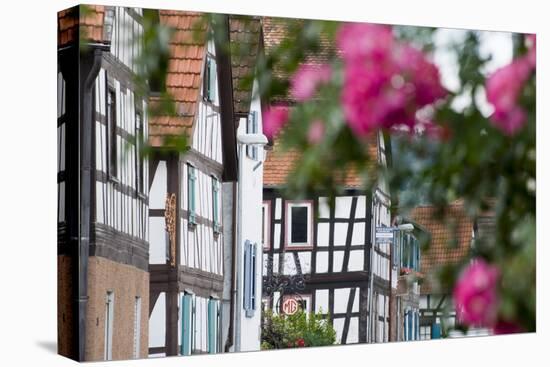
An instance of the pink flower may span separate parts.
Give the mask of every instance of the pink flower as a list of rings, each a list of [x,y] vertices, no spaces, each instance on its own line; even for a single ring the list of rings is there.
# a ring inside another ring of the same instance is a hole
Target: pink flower
[[[506,334],[521,333],[526,331],[518,324],[514,322],[502,320],[499,320],[496,324],[493,329],[493,333],[497,335]]]
[[[316,90],[320,84],[329,82],[332,74],[332,71],[329,65],[324,64],[320,65],[308,64],[301,64],[292,77],[290,82],[291,84],[291,95],[298,101],[302,102],[308,100],[315,94]]]
[[[321,142],[324,136],[325,131],[325,127],[322,121],[318,120],[314,120],[316,121],[312,122],[309,128],[307,136],[308,142],[313,145],[317,144]]]
[[[304,347],[305,345],[305,340],[302,338],[300,338],[296,340],[296,343],[297,347]]]
[[[486,84],[486,89],[487,99],[494,107],[494,112],[489,119],[496,127],[502,130],[505,134],[512,135],[519,131],[526,122],[526,113],[519,105],[519,97],[525,83],[529,77],[532,69],[528,58],[521,58],[514,61],[510,64],[499,69],[488,78]]]
[[[286,124],[288,120],[289,115],[287,107],[279,106],[275,106],[273,107],[268,107],[263,113],[262,119],[263,123],[263,131],[265,135],[269,138],[273,138],[282,128]]]
[[[411,93],[414,97],[417,108],[430,104],[439,99],[445,97],[446,91],[440,83],[440,75],[437,66],[427,60],[426,56],[419,50],[409,45],[402,45],[396,48],[393,56],[398,69],[400,70],[406,80],[409,80],[411,84]]]
[[[416,124],[415,116],[417,110],[445,96],[446,92],[440,82],[439,69],[427,59],[422,52],[408,45],[398,43],[392,36],[391,28],[379,25],[351,23],[342,25],[338,32],[337,41],[343,55],[344,63],[344,80],[341,98],[344,115],[351,129],[360,136],[364,136],[376,129],[404,125],[412,127]]]
[[[345,23],[339,28],[336,39],[337,45],[341,51],[345,62],[364,61],[366,58],[378,61],[387,57],[388,53],[392,46],[394,41],[391,27],[385,25],[381,25],[364,23]]]
[[[455,285],[453,293],[454,300],[457,310],[457,317],[460,322],[468,325],[477,326],[488,326],[493,325],[496,319],[497,313],[498,300],[496,287],[499,276],[499,270],[495,266],[491,266],[481,259],[475,259],[463,272]]]

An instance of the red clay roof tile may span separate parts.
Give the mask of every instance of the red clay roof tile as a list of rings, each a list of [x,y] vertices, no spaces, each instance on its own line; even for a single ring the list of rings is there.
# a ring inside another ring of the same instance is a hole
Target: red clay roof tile
[[[438,290],[437,282],[434,277],[439,269],[443,266],[456,264],[464,260],[468,254],[470,249],[473,233],[473,223],[465,211],[462,201],[456,201],[444,209],[443,214],[438,211],[436,207],[430,206],[425,206],[414,208],[409,215],[412,220],[426,228],[431,235],[431,243],[429,249],[422,253],[421,262],[421,271],[426,277],[421,287],[421,293],[426,294]]]

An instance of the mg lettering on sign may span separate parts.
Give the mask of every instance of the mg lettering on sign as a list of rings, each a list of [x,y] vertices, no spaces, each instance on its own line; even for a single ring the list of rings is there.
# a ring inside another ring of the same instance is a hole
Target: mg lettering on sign
[[[295,314],[298,310],[299,306],[299,304],[297,300],[293,298],[288,298],[283,302],[282,307],[282,309],[283,313],[287,315],[291,315]]]

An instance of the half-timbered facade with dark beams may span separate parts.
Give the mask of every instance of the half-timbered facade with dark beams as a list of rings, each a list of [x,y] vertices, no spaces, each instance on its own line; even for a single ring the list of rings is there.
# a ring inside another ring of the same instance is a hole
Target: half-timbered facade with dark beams
[[[342,196],[337,196],[331,206],[326,197],[318,196],[293,200],[285,197],[281,194],[286,178],[297,158],[290,153],[280,153],[276,140],[273,150],[268,153],[264,171],[263,238],[264,261],[263,298],[264,306],[277,312],[285,312],[285,301],[290,298],[295,299],[306,312],[329,313],[338,336],[336,342],[344,344],[372,341],[377,342],[388,341],[389,336],[390,266],[390,256],[391,246],[376,246],[374,240],[374,228],[378,226],[391,224],[386,194],[378,188],[372,193],[361,190],[360,181],[355,177],[349,177],[344,184],[346,189]],[[375,157],[379,155],[378,140],[376,134],[371,142]]]
[[[137,67],[134,61],[141,51],[142,17],[141,9],[104,6],[79,6],[59,13],[58,18],[58,201],[59,350],[61,354],[83,361],[142,358],[147,355],[148,326],[147,320],[149,292],[148,199],[147,161],[140,153],[141,137],[147,137],[147,104],[145,96],[137,94],[134,83]]]
[[[149,321],[149,356],[187,355],[201,353],[216,353],[222,351],[220,327],[220,311],[224,277],[227,272],[223,260],[224,227],[228,225],[222,215],[223,197],[221,187],[222,182],[236,180],[236,149],[231,88],[231,68],[229,56],[209,35],[214,30],[199,13],[159,10],[158,21],[174,30],[169,47],[168,73],[164,84],[167,92],[174,98],[177,115],[151,118],[149,140],[154,152],[150,167],[149,217],[150,229],[150,252],[149,267],[151,275]],[[186,134],[189,148],[183,153],[169,148],[167,138]],[[221,17],[221,28],[227,27],[227,18]]]
[[[419,321],[419,336],[421,340],[452,336],[450,330],[454,327],[456,319],[456,313],[451,295],[452,290],[442,288],[436,278],[438,270],[447,265],[455,265],[466,261],[474,238],[474,223],[468,216],[463,206],[463,202],[459,200],[450,204],[444,211],[444,216],[435,206],[420,206],[413,209],[409,215],[412,220],[424,227],[430,236],[430,247],[422,254],[420,271],[425,276],[420,288]],[[483,335],[486,330],[469,330],[470,335]]]
[[[335,198],[332,204],[323,196],[308,197],[292,200],[283,196],[281,190],[285,185],[287,176],[299,158],[294,152],[281,153],[277,139],[268,153],[264,168],[263,241],[264,250],[263,281],[263,306],[278,312],[286,312],[285,307],[294,303],[291,299],[295,299],[306,312],[321,312],[329,314],[337,334],[337,344],[389,341],[391,280],[392,268],[390,262],[391,244],[375,244],[375,227],[391,225],[390,200],[389,189],[382,178],[371,192],[364,192],[360,179],[351,172],[342,184],[345,188],[344,194]],[[267,54],[285,38],[287,24],[291,20],[263,17],[262,24],[264,50]],[[383,133],[373,133],[367,148],[372,160],[383,166],[387,164]],[[305,56],[308,64],[322,64],[328,56],[322,53],[329,52],[335,48],[328,39],[322,39],[324,52]],[[294,101],[288,96],[281,96],[269,103],[293,105]],[[286,78],[285,71],[274,70],[276,76]]]

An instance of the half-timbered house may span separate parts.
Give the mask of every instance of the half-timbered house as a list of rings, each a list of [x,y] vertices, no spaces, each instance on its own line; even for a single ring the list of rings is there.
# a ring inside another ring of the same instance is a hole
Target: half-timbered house
[[[264,260],[263,306],[279,312],[286,312],[287,299],[294,299],[307,312],[329,313],[337,334],[337,342],[344,344],[370,341],[380,342],[389,340],[390,271],[390,245],[374,245],[374,231],[377,226],[390,226],[389,197],[379,186],[372,193],[362,190],[360,182],[356,177],[349,177],[344,184],[346,193],[336,197],[331,206],[327,197],[320,196],[303,198],[296,200],[284,197],[281,192],[284,187],[287,176],[298,158],[291,153],[281,153],[277,140],[269,153],[264,168],[263,240]],[[374,135],[372,153],[378,158],[382,152],[379,137]]]
[[[266,158],[264,170],[263,235],[263,306],[278,312],[294,312],[297,304],[307,312],[320,312],[329,314],[337,335],[337,344],[389,341],[391,280],[393,269],[390,262],[391,244],[375,244],[375,228],[391,224],[389,188],[381,178],[374,190],[367,192],[363,190],[361,180],[350,171],[343,183],[344,194],[333,199],[331,204],[328,197],[316,196],[293,199],[285,197],[282,193],[287,177],[300,158],[293,152],[282,152],[276,138]],[[262,18],[264,50],[267,54],[285,38],[289,19]],[[387,164],[383,133],[373,133],[368,144],[369,155],[373,161],[383,165]],[[311,64],[320,64],[324,62],[326,54],[306,55],[306,61]],[[293,105],[291,96],[283,96],[269,103]],[[326,39],[323,44],[323,51],[328,52],[335,47]],[[273,70],[280,77],[286,77],[281,70]]]
[[[141,50],[142,9],[102,6],[78,6],[58,13],[58,237],[59,353],[81,361],[141,358],[147,356],[149,283],[148,262],[149,253],[148,236],[148,161],[140,155],[141,137],[147,137],[147,102],[145,96],[137,94],[134,82],[137,68],[134,62]]]
[[[150,167],[151,188],[149,194],[150,255],[149,266],[151,275],[149,321],[149,356],[187,355],[201,353],[216,353],[223,350],[221,334],[221,302],[223,295],[224,277],[231,270],[224,267],[224,235],[226,227],[233,224],[222,215],[225,199],[221,183],[236,180],[236,146],[232,99],[230,57],[211,35],[215,28],[205,21],[201,13],[161,10],[157,14],[160,24],[170,26],[174,31],[169,46],[168,72],[164,83],[159,83],[173,98],[177,112],[175,116],[163,116],[151,118],[149,140],[154,152]],[[188,145],[184,152],[174,151],[168,137],[186,136]],[[227,17],[217,18],[222,29],[228,29]],[[224,32],[224,42],[228,42],[228,32]]]
[[[420,327],[419,334],[421,340],[439,338],[443,336],[449,336],[448,329],[452,329],[456,320],[456,312],[451,295],[452,289],[444,289],[437,280],[437,271],[447,265],[455,265],[463,262],[467,259],[474,237],[474,223],[466,214],[462,201],[455,201],[446,208],[443,215],[435,206],[422,206],[414,208],[410,213],[410,218],[415,222],[424,227],[430,236],[430,246],[422,255],[420,270],[424,277],[420,290],[420,299],[419,306],[420,316],[419,323]],[[479,329],[470,331],[471,336],[486,333],[486,331]]]
[[[420,273],[421,253],[420,242],[425,240],[429,236],[425,228],[413,221],[397,217],[395,223],[400,222],[394,228],[394,248],[392,252],[392,266],[397,269],[397,287],[392,289],[391,310],[392,324],[390,341],[408,341],[420,339],[420,312],[419,308],[420,286],[420,282],[422,278],[422,273]]]

